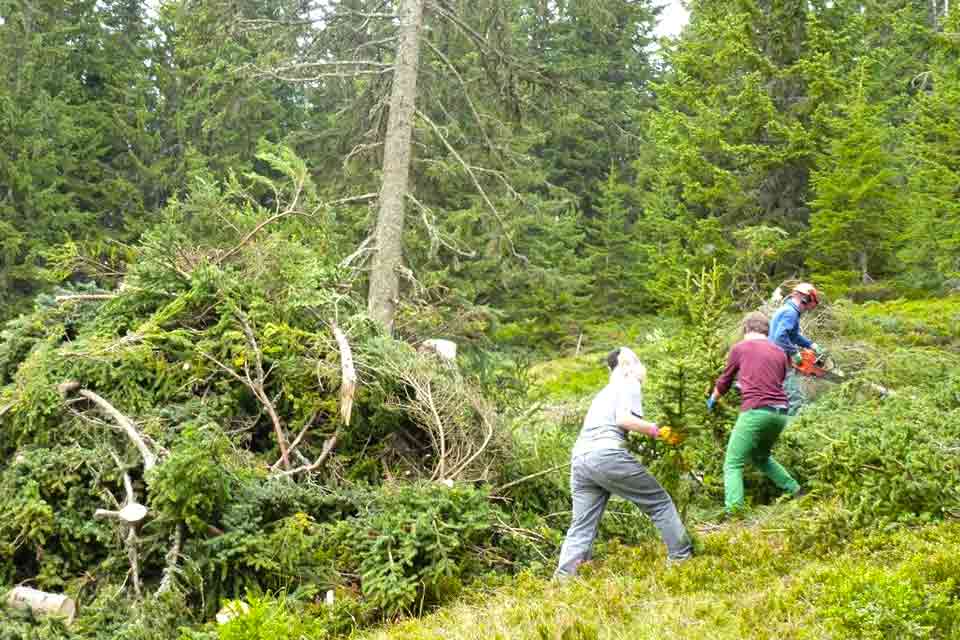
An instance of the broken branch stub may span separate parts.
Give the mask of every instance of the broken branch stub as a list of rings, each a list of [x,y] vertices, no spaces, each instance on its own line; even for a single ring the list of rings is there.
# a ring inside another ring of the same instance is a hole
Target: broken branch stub
[[[341,363],[341,386],[340,390],[341,414],[345,425],[349,425],[351,417],[357,382],[357,377],[353,360],[352,351],[346,336],[336,323],[332,321],[333,332],[339,348]]]
[[[97,509],[93,516],[98,519],[105,518],[109,518],[119,520],[129,524],[136,524],[142,522],[146,517],[148,510],[144,505],[134,502],[127,504],[119,510]]]

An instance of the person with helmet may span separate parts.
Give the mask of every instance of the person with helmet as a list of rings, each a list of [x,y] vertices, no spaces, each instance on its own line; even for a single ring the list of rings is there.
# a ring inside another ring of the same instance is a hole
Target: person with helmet
[[[823,348],[800,333],[800,318],[802,314],[816,307],[820,300],[820,294],[813,284],[803,282],[794,286],[784,303],[773,315],[769,327],[768,338],[781,348],[794,365],[798,365],[802,362],[801,349],[812,349],[819,357],[825,355]],[[792,366],[784,379],[784,389],[789,399],[789,415],[796,415],[804,403],[806,399],[800,384],[799,375]]]
[[[570,478],[572,498],[572,520],[562,545],[555,577],[562,579],[575,575],[579,565],[591,557],[593,543],[610,494],[616,494],[633,503],[651,518],[667,547],[669,560],[673,562],[686,560],[693,555],[692,543],[670,496],[654,477],[626,448],[626,431],[632,431],[673,444],[679,444],[679,435],[667,427],[643,419],[642,386],[646,377],[646,369],[633,351],[624,346],[609,353],[606,361],[610,372],[609,383],[594,397],[572,452]]]

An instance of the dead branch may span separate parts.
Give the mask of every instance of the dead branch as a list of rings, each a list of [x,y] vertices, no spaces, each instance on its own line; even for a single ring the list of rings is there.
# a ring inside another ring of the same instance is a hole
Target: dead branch
[[[143,438],[132,421],[121,413],[106,400],[94,392],[86,389],[80,389],[78,394],[94,403],[100,410],[115,421],[123,430],[131,441],[139,451],[144,463],[144,470],[148,471],[154,467],[157,459],[155,454],[148,448]],[[79,383],[67,382],[57,386],[62,389],[73,390],[79,387]]]
[[[292,455],[297,452],[297,448],[309,429],[313,424],[319,414],[319,411],[313,413],[309,419],[305,422],[303,427],[293,441],[289,445],[288,450],[288,454]],[[279,466],[282,460],[278,460],[271,466],[270,470],[273,471]]]
[[[488,207],[500,224],[503,230],[512,254],[525,263],[528,261],[527,257],[517,252],[511,235],[500,213],[487,195],[471,166],[465,161],[445,137],[437,124],[425,114],[419,110],[416,110],[416,114],[424,120],[433,130],[447,149],[459,163],[470,177],[475,187]]]
[[[327,459],[337,443],[338,434],[334,433],[324,444],[322,451],[315,462],[294,469],[290,469],[279,473],[274,476],[279,478],[291,476],[298,473],[308,473],[313,471],[320,467]]]
[[[298,180],[293,198],[286,208],[282,211],[278,211],[268,218],[262,221],[249,232],[244,237],[238,244],[219,257],[216,262],[220,264],[238,252],[258,233],[265,227],[285,217],[297,214],[296,209],[307,177],[305,173]],[[351,196],[325,203],[320,206],[334,206],[356,202],[366,201],[377,197],[378,193],[368,193],[356,196]]]
[[[129,561],[131,569],[131,575],[134,588],[134,592],[137,598],[141,598],[141,588],[139,562],[139,556],[137,552],[137,547],[138,539],[134,526],[129,526],[127,530],[127,534],[125,542],[127,547]]]
[[[424,470],[434,480],[458,480],[488,448],[495,434],[495,424],[488,407],[474,394],[455,370],[448,370],[451,377],[445,380],[439,378],[435,360],[418,357],[416,361],[388,360],[377,365],[380,374],[395,377],[405,387],[404,396],[391,399],[391,405],[406,413],[429,440],[429,447],[433,456],[422,457],[414,465],[422,468],[425,461],[430,468]],[[485,431],[482,435],[477,433],[477,413]]]
[[[265,69],[254,66],[255,72],[254,77],[258,78],[266,77],[285,82],[296,83],[311,83],[326,78],[353,78],[366,75],[384,75],[393,71],[392,65],[388,65],[380,68],[367,69],[363,68],[344,71],[335,71],[316,73],[305,76],[298,76],[281,74],[272,69]],[[296,71],[296,68],[291,68],[290,71]]]
[[[184,531],[184,526],[182,522],[178,522],[173,537],[173,543],[166,555],[166,565],[157,593],[161,594],[167,591],[172,587],[173,577],[177,570],[177,566],[182,546]]]
[[[209,354],[200,351],[201,356],[216,364],[219,368],[249,389],[265,409],[271,421],[281,453],[280,460],[285,468],[289,469],[289,453],[286,435],[281,420],[273,402],[266,392],[266,382],[271,370],[264,372],[262,354],[255,337],[252,327],[244,314],[238,310],[234,312],[243,329],[249,348],[253,352],[256,375],[256,379],[251,375],[248,364],[244,363],[244,375],[242,376],[235,370]]]
[[[324,206],[330,207],[357,202],[362,202],[376,199],[379,195],[378,191],[355,196],[351,196],[324,203]]]
[[[99,294],[81,294],[59,295],[55,297],[55,301],[59,304],[67,302],[106,300],[116,298],[116,293],[101,293]]]
[[[482,443],[475,450],[472,455],[462,462],[459,466],[455,468],[451,475],[454,477],[464,472],[475,459],[484,452],[492,439],[494,432],[494,424],[484,407],[481,406],[480,401],[475,399],[473,403],[476,410],[487,430],[486,436]]]
[[[432,247],[442,245],[458,255],[465,257],[472,258],[476,257],[476,251],[465,251],[445,240],[435,224],[431,222],[430,218],[435,218],[432,210],[428,207],[420,202],[413,194],[408,192],[406,195],[417,207],[421,213],[421,219],[430,237]]]
[[[431,43],[428,38],[424,40],[430,50],[452,71],[462,89],[464,97],[483,137],[485,145],[488,151],[493,151],[493,145],[489,137],[478,112],[471,98],[465,82],[459,72],[446,55],[444,54]]]
[[[355,260],[357,260],[362,255],[370,253],[375,250],[370,248],[375,236],[371,235],[364,240],[354,252],[341,261],[340,266],[344,268],[349,268]]]
[[[371,143],[359,143],[353,147],[349,153],[344,158],[342,164],[345,170],[347,169],[347,165],[353,157],[365,151],[375,149],[383,146],[383,142],[375,142]]]
[[[541,476],[546,475],[565,468],[569,467],[569,462],[565,462],[554,466],[545,470],[542,470],[507,483],[495,489],[491,492],[491,497],[500,497],[501,493],[512,487]]]

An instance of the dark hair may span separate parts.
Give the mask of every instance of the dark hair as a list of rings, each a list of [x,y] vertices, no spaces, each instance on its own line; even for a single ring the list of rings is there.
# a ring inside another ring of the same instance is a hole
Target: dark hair
[[[742,326],[744,334],[751,332],[767,334],[769,331],[769,321],[766,315],[759,311],[755,311],[746,315],[742,322]]]
[[[607,365],[610,371],[614,370],[618,364],[619,356],[621,350],[622,349],[618,348],[610,352],[609,352],[606,358]]]

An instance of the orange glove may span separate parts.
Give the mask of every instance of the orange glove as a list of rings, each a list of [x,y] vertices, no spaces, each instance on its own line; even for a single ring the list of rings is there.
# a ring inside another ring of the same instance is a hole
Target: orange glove
[[[674,446],[679,445],[684,439],[680,433],[668,426],[659,427],[658,432],[658,439],[663,440],[667,445]]]

